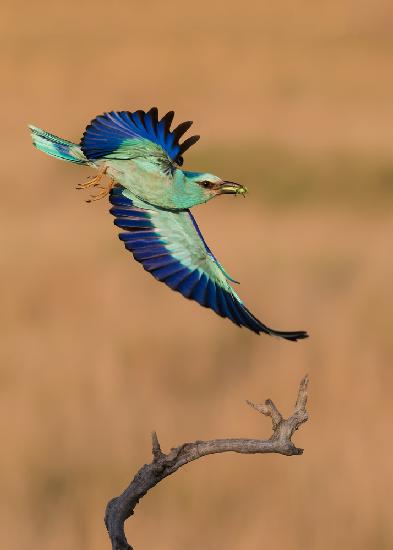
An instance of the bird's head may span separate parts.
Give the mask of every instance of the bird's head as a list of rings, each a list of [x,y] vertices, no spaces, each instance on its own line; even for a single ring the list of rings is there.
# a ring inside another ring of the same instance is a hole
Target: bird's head
[[[189,195],[193,196],[195,200],[195,204],[199,204],[204,203],[219,195],[226,194],[230,194],[242,196],[244,197],[247,192],[247,188],[237,183],[221,179],[213,174],[196,172],[183,171],[184,179],[184,190]]]

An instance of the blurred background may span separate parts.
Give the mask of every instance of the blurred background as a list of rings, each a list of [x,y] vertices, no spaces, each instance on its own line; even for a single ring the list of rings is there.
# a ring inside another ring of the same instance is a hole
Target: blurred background
[[[2,546],[15,549],[99,550],[110,548],[102,518],[107,500],[120,493],[141,465],[150,460],[150,430],[157,429],[164,451],[185,441],[223,437],[269,437],[270,423],[245,405],[245,399],[261,402],[271,396],[286,415],[291,412],[300,379],[307,371],[310,376],[310,420],[294,439],[306,451],[302,457],[224,455],[208,457],[186,467],[145,496],[127,527],[130,542],[137,549],[241,549],[385,549],[393,547],[392,496],[393,337],[392,253],[393,209],[393,9],[390,2],[354,1],[200,2],[96,2],[4,2],[0,26],[2,127],[1,274],[0,418],[2,438],[0,514],[3,520]],[[89,170],[49,158],[32,148],[26,126],[29,122],[78,143],[88,121],[105,110],[146,109],[156,105],[162,114],[174,108],[177,121],[195,120],[193,131],[203,137],[186,155],[186,168],[209,171],[246,185],[250,191],[246,201],[226,196],[194,211],[208,242],[229,273],[242,282],[239,293],[253,312],[276,329],[308,329],[311,339],[294,344],[246,332],[174,293],[145,273],[118,241],[106,201],[88,205],[74,187],[90,174]]]

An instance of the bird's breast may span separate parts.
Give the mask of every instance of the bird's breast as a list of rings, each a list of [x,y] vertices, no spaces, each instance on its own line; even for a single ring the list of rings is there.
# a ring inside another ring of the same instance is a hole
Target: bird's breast
[[[119,184],[126,188],[134,196],[146,202],[158,207],[168,209],[180,209],[187,208],[192,205],[184,204],[184,198],[174,185],[172,177],[161,170],[155,165],[141,165],[131,160],[107,160],[107,173],[111,177]]]
[[[146,170],[142,168],[132,161],[123,160],[121,161],[108,161],[107,174],[113,178],[116,182],[124,187],[134,195],[147,202],[162,207],[169,208],[173,208],[173,203],[171,200],[171,183],[169,177],[155,169]]]

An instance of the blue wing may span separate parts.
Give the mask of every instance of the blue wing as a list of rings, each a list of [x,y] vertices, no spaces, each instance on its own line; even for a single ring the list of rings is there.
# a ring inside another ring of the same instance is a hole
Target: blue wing
[[[307,337],[307,333],[301,331],[283,332],[270,329],[251,314],[231,287],[223,270],[207,246],[191,213],[187,211],[175,212],[157,209],[139,202],[137,207],[135,200],[126,196],[127,192],[121,187],[116,187],[111,191],[110,200],[113,206],[110,211],[115,217],[114,224],[122,230],[119,237],[138,262],[157,279],[185,297],[213,310],[219,315],[229,319],[236,324],[247,328],[257,333],[265,333],[294,341]]]
[[[122,111],[118,112],[112,111],[96,117],[87,127],[80,144],[84,155],[89,159],[114,158],[114,154],[121,148],[123,149],[122,159],[127,158],[124,154],[124,144],[147,140],[159,146],[168,156],[174,162],[181,165],[183,161],[182,154],[198,140],[200,136],[191,136],[180,144],[179,140],[192,124],[191,121],[183,122],[171,131],[170,128],[174,115],[173,111],[168,112],[162,119],[158,121],[158,111],[155,107],[146,112],[139,110],[134,112]]]

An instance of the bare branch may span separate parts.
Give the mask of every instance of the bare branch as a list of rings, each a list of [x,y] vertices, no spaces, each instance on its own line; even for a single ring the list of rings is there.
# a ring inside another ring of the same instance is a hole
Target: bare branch
[[[271,417],[273,432],[269,440],[251,439],[219,439],[207,441],[197,441],[190,443],[185,443],[171,450],[168,454],[164,454],[161,449],[156,432],[152,432],[152,447],[153,459],[152,463],[144,465],[121,495],[112,499],[107,506],[105,516],[105,522],[112,545],[112,550],[132,550],[126,539],[124,531],[124,523],[134,512],[135,508],[139,501],[151,488],[186,464],[209,454],[228,452],[234,452],[246,454],[267,453],[275,453],[290,456],[303,454],[303,449],[298,448],[292,443],[291,439],[294,433],[308,418],[306,407],[307,400],[308,376],[306,375],[300,384],[294,412],[288,419],[284,419],[270,398],[260,405],[247,401],[249,405],[262,414]]]

